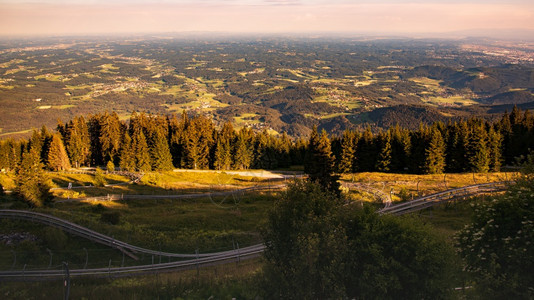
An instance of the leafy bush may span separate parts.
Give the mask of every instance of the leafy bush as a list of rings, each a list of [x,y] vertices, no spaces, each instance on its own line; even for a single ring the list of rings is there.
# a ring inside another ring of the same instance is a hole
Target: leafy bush
[[[109,160],[106,166],[107,173],[108,172],[114,172],[115,170],[115,166],[113,162],[114,161]]]
[[[107,223],[114,225],[116,225],[120,223],[120,212],[116,211],[106,211],[108,212],[103,212],[101,215],[101,221]]]
[[[66,234],[62,231],[58,229],[50,227],[48,227],[44,229],[42,236],[47,248],[58,250],[60,249],[64,249],[67,245],[67,238]]]
[[[102,169],[98,168],[96,168],[96,170],[94,178],[94,182],[95,186],[100,187],[102,187],[106,185],[107,183],[106,178],[105,180],[104,175]]]
[[[406,201],[411,200],[412,196],[412,194],[404,187],[402,187],[398,195],[401,200],[402,201]]]
[[[457,247],[466,264],[465,269],[476,276],[475,278],[479,292],[487,299],[502,299],[506,298],[521,299],[532,299],[534,295],[534,244],[534,179],[532,169],[534,165],[534,156],[530,155],[529,159],[530,165],[526,168],[523,177],[502,197],[494,198],[490,203],[483,203],[476,206],[472,223],[464,228],[457,236]]]
[[[323,190],[316,184],[297,182],[289,187],[288,191],[276,204],[271,212],[262,233],[266,245],[264,275],[262,289],[266,298],[312,299],[340,298],[385,299],[409,298],[420,299],[428,298],[437,299],[446,297],[451,288],[451,265],[452,249],[428,227],[415,220],[388,216],[379,216],[367,205],[363,209],[358,205],[345,206],[345,201]]]

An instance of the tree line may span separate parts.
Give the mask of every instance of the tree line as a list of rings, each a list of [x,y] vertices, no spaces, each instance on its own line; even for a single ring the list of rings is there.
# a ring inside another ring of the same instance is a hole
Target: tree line
[[[370,127],[362,131],[347,130],[340,136],[331,136],[314,128],[308,139],[293,139],[284,133],[277,136],[269,134],[266,130],[258,132],[248,128],[235,130],[229,121],[217,129],[211,119],[203,116],[188,116],[185,112],[179,117],[175,115],[167,116],[133,112],[128,121],[121,120],[115,112],[91,115],[87,119],[80,115],[65,123],[59,122],[54,132],[44,126],[39,130],[34,130],[29,140],[6,139],[0,142],[0,169],[15,170],[21,165],[24,154],[32,149],[40,158],[40,163],[49,170],[58,171],[85,166],[119,166],[122,170],[143,172],[169,170],[174,168],[223,170],[256,168],[261,169],[287,168],[293,165],[304,165],[308,173],[320,172],[343,173],[380,171],[385,172],[430,174],[448,172],[478,172],[499,171],[503,164],[510,165],[515,163],[516,158],[528,153],[529,149],[534,149],[534,119],[530,112],[514,108],[510,113],[506,113],[497,121],[491,122],[474,117],[466,120],[446,124],[437,122],[429,126],[421,124],[417,130],[410,130],[395,126],[385,131],[373,132]]]
[[[54,133],[44,126],[39,130],[34,130],[29,140],[18,140],[8,139],[0,142],[0,168],[9,171],[16,170],[21,163],[24,153],[31,151],[38,153],[42,165],[52,171],[60,171],[75,167],[101,166],[112,165],[127,171],[163,171],[175,168],[224,170],[257,168],[266,169],[286,168],[293,164],[303,164],[306,141],[302,139],[295,142],[285,133],[275,137],[266,131],[256,132],[248,128],[236,131],[229,121],[218,130],[210,118],[202,116],[189,117],[185,112],[179,117],[147,114],[134,112],[128,121],[121,120],[115,112],[107,113],[90,115],[87,119],[82,116],[76,117],[66,123],[59,122]]]

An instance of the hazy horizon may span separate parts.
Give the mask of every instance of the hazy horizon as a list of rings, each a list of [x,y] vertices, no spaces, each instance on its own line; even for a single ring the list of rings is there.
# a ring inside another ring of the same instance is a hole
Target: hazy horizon
[[[482,1],[478,0],[458,1],[433,0],[429,1],[382,0],[378,1],[318,0],[207,0],[200,1],[180,0],[162,0],[158,1],[140,0],[77,0],[73,1],[55,0],[42,0],[28,1],[0,0],[0,36],[6,37],[21,36],[43,36],[176,33],[185,32],[267,33],[353,33],[377,35],[439,37],[453,33],[487,32],[489,36],[501,33],[505,36],[515,32],[520,36],[529,37],[534,28],[534,4],[524,0],[506,1]]]

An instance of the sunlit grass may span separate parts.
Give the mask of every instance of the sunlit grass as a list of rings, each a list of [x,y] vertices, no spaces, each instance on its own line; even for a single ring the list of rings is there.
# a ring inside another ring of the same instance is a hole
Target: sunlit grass
[[[435,104],[452,104],[465,106],[478,104],[477,103],[477,102],[460,95],[454,95],[456,96],[444,97],[430,97],[425,101],[427,102]]]
[[[405,190],[408,194],[414,197],[421,195],[425,195],[442,191],[449,189],[457,188],[469,185],[491,182],[506,181],[511,180],[517,176],[517,173],[510,172],[506,173],[502,172],[494,173],[473,173],[421,175],[383,173],[369,173],[342,174],[341,179],[345,182],[357,183],[363,186],[378,190],[388,195],[390,194],[397,195],[401,190]],[[396,200],[401,200],[397,196]]]

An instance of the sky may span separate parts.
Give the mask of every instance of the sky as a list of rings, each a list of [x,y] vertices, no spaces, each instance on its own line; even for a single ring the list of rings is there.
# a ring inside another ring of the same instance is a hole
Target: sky
[[[198,31],[248,33],[332,33],[364,33],[397,35],[438,34],[471,30],[484,30],[490,33],[511,29],[534,30],[534,0],[425,0],[236,0],[32,0],[0,0],[0,36],[69,35],[193,32]]]

